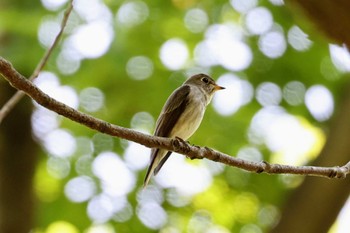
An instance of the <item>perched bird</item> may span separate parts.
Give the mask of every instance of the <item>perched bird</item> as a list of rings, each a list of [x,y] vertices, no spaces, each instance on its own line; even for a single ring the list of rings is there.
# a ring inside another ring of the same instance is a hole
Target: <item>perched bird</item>
[[[204,113],[207,106],[210,102],[214,93],[218,90],[225,89],[224,87],[218,86],[212,78],[205,74],[198,74],[191,77],[184,82],[183,85],[176,89],[167,100],[158,118],[154,135],[156,136],[172,138],[178,137],[184,140],[186,140],[193,135],[193,134],[198,128],[203,118]],[[156,175],[162,167],[171,154],[173,152],[161,149],[154,148],[151,151],[151,160],[144,182],[144,188],[148,184],[152,174]]]

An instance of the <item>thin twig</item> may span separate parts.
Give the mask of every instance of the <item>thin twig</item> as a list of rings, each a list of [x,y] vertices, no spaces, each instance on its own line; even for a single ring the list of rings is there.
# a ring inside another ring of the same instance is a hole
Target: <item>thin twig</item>
[[[47,49],[44,55],[38,64],[36,68],[32,74],[29,78],[31,81],[38,77],[39,74],[47,63],[54,49],[58,43],[60,39],[67,24],[69,16],[72,11],[73,7],[73,1],[75,0],[71,0],[68,5],[61,23],[61,28],[59,32],[55,38],[52,45]],[[25,95],[22,91],[17,91],[4,105],[0,110],[0,125],[3,120],[10,112],[16,105]]]
[[[138,143],[150,148],[160,148],[180,153],[187,156],[192,159],[202,159],[204,158],[231,166],[240,168],[250,172],[274,174],[295,174],[309,176],[316,176],[330,178],[345,178],[350,172],[350,162],[343,166],[339,167],[294,166],[275,164],[271,164],[264,161],[260,162],[253,162],[240,159],[231,156],[206,147],[193,146],[182,140],[177,138],[173,139],[159,137],[147,135],[137,131],[111,124],[76,110],[52,98],[43,92],[30,81],[17,72],[8,61],[0,57],[0,72],[9,83],[18,90],[21,90],[42,106],[55,112],[71,120],[103,133],[121,138]]]

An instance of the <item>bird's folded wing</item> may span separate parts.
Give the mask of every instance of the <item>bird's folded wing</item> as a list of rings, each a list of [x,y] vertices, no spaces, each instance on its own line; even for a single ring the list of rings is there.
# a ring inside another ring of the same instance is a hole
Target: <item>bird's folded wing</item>
[[[168,99],[166,103],[163,108],[162,112],[157,121],[157,124],[154,136],[168,137],[171,131],[183,112],[189,101],[190,86],[186,85],[183,85],[173,92],[173,93]]]

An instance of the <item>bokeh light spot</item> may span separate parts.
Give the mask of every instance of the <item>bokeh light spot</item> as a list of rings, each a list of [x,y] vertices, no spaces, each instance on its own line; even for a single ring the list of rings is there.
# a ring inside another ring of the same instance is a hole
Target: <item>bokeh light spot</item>
[[[282,98],[282,92],[280,88],[280,87],[273,83],[269,82],[264,82],[257,87],[256,94],[256,98],[258,101],[262,106],[277,105],[281,102]]]
[[[182,207],[188,205],[191,201],[191,197],[185,196],[180,194],[176,189],[172,188],[166,192],[166,198],[169,203],[173,206],[178,207]]]
[[[304,84],[298,81],[291,81],[286,84],[283,89],[283,96],[287,103],[293,106],[299,105],[303,103],[306,90]]]
[[[57,200],[57,199],[61,194],[61,181],[48,174],[47,164],[43,161],[40,161],[37,167],[35,175],[34,184],[35,193],[39,200],[45,202],[51,202]]]
[[[37,78],[33,81],[34,83],[39,89],[48,94],[51,94],[52,90],[53,90],[59,86],[60,84],[59,78],[53,73],[52,72],[42,71]]]
[[[91,177],[85,176],[80,176],[72,179],[68,181],[68,182],[65,186],[64,190],[65,194],[70,201],[79,203],[82,202],[86,201],[91,198],[94,194],[96,190],[96,186],[94,182]]]
[[[273,19],[272,15],[268,9],[264,7],[258,7],[249,11],[246,16],[245,20],[246,26],[249,32],[256,35],[260,35],[266,32],[272,27],[273,23]]]
[[[47,169],[49,174],[54,177],[58,179],[62,179],[68,176],[70,171],[70,163],[66,158],[56,157],[50,157],[47,162]]]
[[[71,53],[66,51],[68,51],[66,44],[65,43],[62,47],[62,49],[57,58],[56,63],[58,68],[61,74],[68,75],[75,73],[80,67],[81,61],[79,57],[71,56]]]
[[[305,97],[305,103],[308,109],[314,118],[319,121],[323,121],[327,120],[332,116],[334,108],[334,102],[332,94],[325,86],[319,85],[314,85],[307,90]]]
[[[90,200],[88,204],[87,211],[88,215],[93,222],[98,223],[104,223],[111,219],[113,215],[113,204],[112,199],[105,195],[99,195],[94,197]]]
[[[72,155],[75,151],[76,147],[76,143],[75,139],[71,133],[63,129],[56,129],[47,134],[47,135],[43,140],[43,144],[45,148],[48,152],[50,154],[59,157],[67,157],[72,156]]]
[[[339,71],[344,72],[350,72],[350,54],[348,50],[344,47],[338,46],[339,45],[330,44],[329,47],[331,58],[332,61],[335,66]]]
[[[216,24],[218,25],[213,25],[208,28],[205,34],[206,39],[202,42],[200,47],[196,48],[195,59],[199,64],[204,66],[209,65],[215,65],[219,64],[223,66],[227,69],[234,71],[238,71],[246,69],[251,63],[252,59],[252,53],[250,47],[246,43],[242,41],[243,37],[243,33],[241,28],[236,25],[232,24],[224,25]],[[207,58],[212,62],[208,64]]]
[[[48,19],[44,19],[40,25],[38,32],[38,34],[39,40],[42,45],[47,48],[47,47],[51,46],[60,29],[60,24],[58,21],[51,18],[46,18]]]
[[[52,223],[47,227],[45,233],[63,233],[61,232],[68,233],[79,233],[79,230],[72,224],[68,222],[64,221],[56,221]]]
[[[134,175],[128,168],[118,155],[112,152],[103,152],[97,156],[93,162],[92,167],[93,172],[101,181],[102,188],[105,193],[112,197],[115,196],[125,195],[131,191],[135,185],[135,179]]]
[[[162,62],[168,69],[173,70],[177,70],[183,68],[184,68],[186,63],[189,58],[189,52],[186,44],[183,40],[175,38],[167,41],[161,46],[160,53],[160,58]]]
[[[92,175],[92,170],[91,166],[94,158],[90,155],[83,155],[85,156],[80,156],[77,161],[75,165],[75,169],[78,174],[81,175]]]
[[[252,60],[252,53],[250,47],[243,42],[237,41],[231,41],[229,44],[228,40],[226,44],[218,45],[220,47],[219,58],[220,63],[226,68],[233,71],[238,71],[246,69],[250,64]],[[227,47],[222,47],[225,46]]]
[[[57,113],[48,110],[40,107],[41,108],[34,109],[36,110],[32,113],[31,120],[32,127],[33,133],[37,139],[43,140],[44,137],[51,131],[59,127],[59,122]]]
[[[248,103],[252,100],[254,93],[253,87],[249,82],[245,80],[241,80],[240,78],[233,74],[225,74],[221,76],[217,81],[218,85],[225,87],[226,89],[215,94],[213,100],[213,105],[216,111],[222,115],[229,115],[233,114],[238,111],[240,107]]]
[[[233,8],[237,11],[241,13],[245,13],[251,9],[257,6],[258,1],[256,0],[230,0],[230,2]]]
[[[131,126],[133,129],[141,131],[150,133],[153,131],[154,123],[155,123],[154,120],[153,116],[149,113],[147,112],[137,112],[132,118],[131,122]]]
[[[90,138],[88,137],[76,137],[77,147],[76,153],[79,155],[79,159],[81,155],[82,156],[86,156],[85,155],[89,156],[93,154],[93,144]]]
[[[278,208],[272,205],[264,205],[259,211],[258,217],[259,221],[259,222],[262,226],[269,227],[274,226],[278,221],[280,213]]]
[[[76,91],[73,87],[69,86],[60,86],[60,87],[56,89],[54,93],[52,95],[53,98],[75,109],[77,109],[79,104],[79,99]]]
[[[237,215],[237,220],[243,223],[251,223],[253,219],[255,219],[259,209],[258,205],[259,206],[260,205],[258,197],[254,194],[249,192],[242,192],[235,196],[232,205],[235,206],[235,211],[236,211],[241,214]]]
[[[114,220],[118,222],[125,222],[129,220],[133,215],[133,209],[130,203],[126,203],[125,207],[114,214],[113,219]]]
[[[153,185],[149,185],[145,188],[140,190],[137,194],[137,200],[140,205],[143,205],[147,203],[153,202],[158,204],[162,204],[164,200],[164,198],[163,193],[161,188]]]
[[[112,225],[108,224],[98,224],[91,226],[85,231],[83,232],[86,233],[116,233],[116,232],[113,227]]]
[[[104,100],[105,98],[103,93],[100,89],[93,87],[89,87],[84,89],[80,92],[79,98],[81,107],[85,110],[89,112],[95,112],[101,109],[104,105]]]
[[[193,9],[192,9],[187,12],[184,19],[185,25],[188,30],[194,33],[199,33],[205,30],[208,25],[209,20],[207,15],[206,12],[201,9],[197,8]]]
[[[167,214],[164,210],[160,205],[153,202],[149,202],[144,204],[140,206],[137,212],[137,214],[142,223],[148,227],[152,229],[159,229],[166,223],[167,219]]]
[[[180,194],[186,196],[192,196],[198,193],[202,192],[208,188],[212,181],[212,176],[207,167],[203,164],[198,164],[194,165],[186,162],[184,156],[174,153],[169,157],[167,162],[163,167],[167,169],[162,169],[159,173],[155,178],[156,182],[165,188],[175,187]]]
[[[297,26],[293,26],[289,29],[287,37],[289,44],[295,49],[299,51],[304,51],[308,49],[309,49],[312,44],[312,42],[308,37],[308,35],[304,32]]]
[[[82,25],[78,27],[73,34],[68,38],[66,42],[71,44],[70,46],[83,58],[97,58],[101,56],[107,52],[112,41],[114,37],[114,31],[109,23],[101,20],[102,21],[95,21],[88,24]]]
[[[286,42],[284,36],[281,32],[277,31],[272,31],[262,35],[259,40],[259,48],[262,52],[265,55],[270,58],[274,59],[282,56],[284,53],[287,47]]]
[[[98,21],[100,20],[105,22],[109,24],[111,24],[112,18],[112,14],[108,7],[104,4],[102,0],[75,0],[74,3],[74,8],[75,12],[77,12],[80,17],[81,18],[89,23],[94,21]]]
[[[264,144],[273,152],[271,162],[293,165],[301,165],[313,158],[318,154],[323,145],[323,141],[324,137],[322,133],[310,124],[304,119],[296,117],[285,112],[283,108],[275,106],[269,106],[262,109],[254,116],[249,129],[248,136],[251,143],[259,145]]]
[[[333,80],[331,81],[338,80],[341,76],[342,78],[341,72],[335,66],[333,62],[330,57],[327,56],[323,58],[320,65],[320,71],[323,76],[328,80]]]
[[[35,84],[44,92],[49,95],[53,98],[59,101],[64,103],[69,106],[75,109],[78,107],[79,102],[77,94],[74,88],[73,88],[69,86],[61,86],[60,83],[59,79],[54,73],[42,71],[39,75],[34,81],[34,85]],[[36,106],[41,106],[35,102]]]
[[[153,73],[153,64],[152,60],[145,56],[137,56],[129,59],[128,63],[127,61],[126,69],[127,73],[132,79],[139,80],[143,80],[149,78]]]
[[[116,16],[117,21],[122,25],[128,27],[132,27],[138,25],[142,23],[147,19],[149,14],[149,10],[147,4],[142,1],[129,1],[122,5],[119,9]]]
[[[41,0],[41,1],[43,5],[46,9],[54,11],[58,9],[64,5],[68,0]]]
[[[150,160],[150,149],[137,143],[131,142],[130,142],[128,146],[125,150],[124,155],[125,162],[130,169],[135,170],[140,170],[145,168],[148,164]]]
[[[250,48],[243,40],[243,32],[241,27],[237,25],[233,24],[217,24],[209,26],[205,34],[205,39],[197,44],[194,51],[194,59],[196,63],[200,66],[205,67],[209,67],[215,65],[221,65],[230,70],[234,71],[238,71],[246,69],[251,63],[252,59],[252,53]]]

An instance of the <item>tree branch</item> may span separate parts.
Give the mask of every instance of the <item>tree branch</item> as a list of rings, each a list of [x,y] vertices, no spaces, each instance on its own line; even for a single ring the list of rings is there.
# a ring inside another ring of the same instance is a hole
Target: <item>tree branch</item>
[[[276,164],[271,164],[265,161],[259,162],[246,161],[214,150],[206,147],[201,147],[192,145],[178,138],[173,139],[153,136],[149,135],[109,123],[86,114],[72,108],[52,98],[43,92],[37,87],[14,69],[10,62],[0,56],[0,72],[9,83],[15,88],[22,91],[42,106],[76,122],[103,133],[121,138],[138,143],[150,148],[160,148],[176,152],[187,156],[192,159],[202,159],[204,158],[231,166],[240,168],[247,171],[259,173],[278,174],[293,174],[331,178],[345,178],[350,172],[350,162],[341,167],[326,167],[304,166],[292,166]]]
[[[33,80],[38,77],[39,74],[42,70],[46,64],[54,49],[58,43],[60,39],[67,24],[68,19],[71,12],[73,8],[73,1],[75,0],[71,0],[64,14],[61,25],[61,28],[59,32],[55,38],[52,45],[49,47],[42,58],[31,76],[30,76],[29,80]],[[16,105],[25,95],[26,94],[20,91],[17,91],[4,105],[0,110],[0,125],[3,120],[11,111]]]

